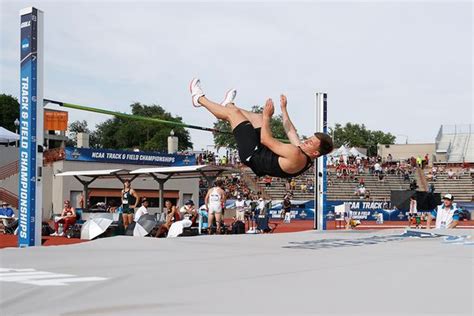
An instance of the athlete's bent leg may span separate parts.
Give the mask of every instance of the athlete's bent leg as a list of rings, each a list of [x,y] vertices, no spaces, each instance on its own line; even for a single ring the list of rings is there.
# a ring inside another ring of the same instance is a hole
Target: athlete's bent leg
[[[233,129],[238,125],[243,122],[248,120],[239,108],[235,106],[222,106],[222,105],[209,100],[204,95],[198,98],[198,103],[203,106],[215,116],[216,118],[228,121]]]
[[[252,126],[255,128],[260,128],[262,127],[263,117],[261,113],[257,113],[246,110],[241,108],[237,106],[233,103],[230,103],[225,106],[229,108],[235,107],[240,110],[241,113],[245,116],[247,120],[251,122]]]

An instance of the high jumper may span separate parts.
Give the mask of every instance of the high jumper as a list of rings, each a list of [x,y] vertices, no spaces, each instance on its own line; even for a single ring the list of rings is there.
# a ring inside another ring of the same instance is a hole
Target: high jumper
[[[190,87],[192,102],[195,107],[203,106],[217,118],[229,122],[236,140],[241,162],[250,167],[257,176],[262,176],[266,175],[283,178],[295,177],[303,173],[313,165],[315,159],[329,153],[333,150],[333,142],[330,136],[324,133],[316,133],[304,141],[300,141],[296,129],[290,119],[287,110],[287,97],[281,94],[280,98],[284,129],[291,144],[283,143],[272,136],[270,121],[274,113],[274,105],[272,99],[267,100],[262,114],[244,110],[234,104],[237,92],[234,88],[227,92],[223,102],[219,104],[208,99],[201,88],[200,79],[194,78],[191,82]]]

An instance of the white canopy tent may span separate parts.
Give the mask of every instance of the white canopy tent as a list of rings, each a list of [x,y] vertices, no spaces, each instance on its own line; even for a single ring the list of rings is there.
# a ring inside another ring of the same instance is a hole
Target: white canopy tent
[[[0,143],[10,143],[18,141],[20,138],[20,136],[19,135],[8,130],[0,126]]]
[[[354,147],[353,147],[349,150],[351,154],[351,155],[356,157],[358,156],[362,158],[366,158],[367,156],[362,153]]]
[[[347,149],[343,144],[342,146],[338,148],[338,149],[334,151],[330,154],[328,154],[332,157],[349,156],[351,156],[351,153],[349,149]]]

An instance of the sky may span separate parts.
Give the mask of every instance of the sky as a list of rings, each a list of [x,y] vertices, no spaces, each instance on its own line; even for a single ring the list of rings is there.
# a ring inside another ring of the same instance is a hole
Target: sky
[[[397,136],[397,143],[433,143],[441,124],[468,124],[473,122],[473,5],[471,1],[344,1],[187,1],[36,1],[0,0],[0,93],[19,96],[19,9],[32,5],[44,11],[44,92],[46,98],[130,113],[130,103],[159,104],[188,124],[212,127],[215,118],[203,108],[193,108],[189,92],[189,82],[194,77],[201,77],[202,87],[208,98],[221,102],[228,88],[238,89],[236,104],[244,108],[263,104],[270,96],[276,103],[276,114],[280,113],[278,103],[281,92],[287,95],[289,113],[300,134],[311,135],[315,127],[315,92],[328,92],[328,125],[351,123],[365,124],[367,128],[391,133]],[[213,144],[212,133],[190,130],[194,150],[207,149]],[[91,128],[110,117],[92,113],[70,110],[69,120],[87,120]]]

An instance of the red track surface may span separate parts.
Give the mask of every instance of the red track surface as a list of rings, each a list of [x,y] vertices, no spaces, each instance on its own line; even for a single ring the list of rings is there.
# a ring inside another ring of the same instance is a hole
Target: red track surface
[[[275,233],[283,233],[304,231],[313,229],[313,220],[294,220],[289,224],[285,224],[280,220],[271,220],[270,224],[278,224],[274,232]],[[407,227],[407,222],[396,221],[386,222],[382,225],[376,225],[374,221],[362,221],[362,224],[356,228],[356,230],[377,229],[404,228]],[[69,239],[65,237],[48,237],[42,237],[42,242],[43,246],[49,246],[73,244],[87,241],[76,239]],[[0,235],[0,248],[13,247],[17,247],[18,243],[17,235]],[[469,221],[464,221],[459,223],[459,227],[474,228],[474,220]],[[335,222],[328,222],[328,230],[335,230]],[[230,221],[226,220],[226,224],[230,224]]]

